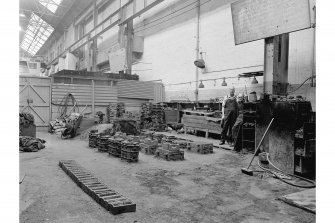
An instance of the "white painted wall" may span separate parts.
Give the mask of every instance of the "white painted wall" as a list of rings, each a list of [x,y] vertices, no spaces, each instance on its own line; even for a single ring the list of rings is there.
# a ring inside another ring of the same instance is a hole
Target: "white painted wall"
[[[168,84],[195,81],[195,67],[193,63],[195,59],[196,36],[196,0],[166,0],[134,20],[135,35],[144,37],[144,52],[142,57],[136,59],[133,69],[134,73],[138,74],[143,81],[162,79],[166,87],[166,98],[170,98],[168,93],[173,91],[176,96],[182,90],[192,96],[195,88],[194,84],[188,85],[168,86]],[[264,50],[264,41],[262,40],[235,46],[233,32],[230,4],[237,0],[201,0],[200,35],[200,51],[205,52],[204,57],[207,67],[205,72],[200,72],[199,79],[221,78],[235,76],[241,73],[263,70]],[[289,79],[292,89],[312,74],[313,60],[313,29],[308,29],[290,34],[289,57]],[[98,64],[108,60],[107,54],[109,49],[117,42],[117,28],[103,34],[101,39],[98,39]],[[215,85],[213,81],[204,82],[205,90],[200,88],[199,99],[209,96],[221,96],[220,89],[227,89],[220,86],[223,80],[219,80]],[[248,87],[249,91],[253,88],[257,91],[261,90],[260,85],[254,86],[250,85],[250,80],[227,79],[228,86],[232,84],[238,88]],[[304,91],[297,91],[315,102],[315,89],[307,86]],[[70,26],[66,45],[70,44],[69,38],[73,38],[73,26]],[[99,21],[108,16],[108,8],[99,17]],[[315,4],[315,0],[310,0],[312,8]],[[258,77],[258,82],[262,84],[262,77]],[[213,89],[215,93],[208,93],[209,89]],[[180,12],[186,12],[180,16]],[[250,68],[237,69],[244,67]]]
[[[193,10],[181,16],[161,24],[156,27],[149,28],[137,34],[144,36],[144,53],[142,58],[133,67],[134,72],[140,76],[140,80],[146,81],[151,80],[162,79],[165,85],[195,80],[195,65],[194,67],[196,41],[195,37],[196,31],[196,25],[195,8]],[[208,3],[204,0],[201,0],[201,4],[206,3],[201,6],[200,31],[200,51],[205,52],[204,57],[206,64],[206,70],[199,75],[199,79],[206,79],[228,77],[237,75],[244,72],[258,71],[263,70],[264,50],[264,40],[257,41],[235,46],[234,41],[230,3],[234,1],[227,1],[213,0]],[[307,29],[290,34],[289,59],[289,81],[292,89],[302,82],[311,75],[313,63],[313,29]],[[151,22],[180,8],[193,1],[171,1],[170,6],[166,5],[158,13],[157,8],[149,13],[151,17],[145,17],[138,21],[139,30],[148,27],[152,26]],[[173,95],[179,98],[182,93],[188,97],[192,95],[195,88],[195,84],[187,85],[166,86],[167,94],[167,98],[173,99],[168,95]],[[251,80],[244,80],[231,79],[227,80],[228,85],[232,84],[237,88],[243,88],[245,85],[252,90]],[[218,80],[215,86],[213,81],[207,82],[203,82],[207,90],[212,89],[218,94],[210,94],[213,96],[220,96],[218,89],[225,89],[221,85],[222,80]],[[302,94],[310,100],[315,100],[315,92],[315,88],[311,88],[305,87],[303,92],[300,91],[296,92]],[[257,66],[243,69],[214,72],[222,70],[239,68],[251,66]],[[200,95],[206,91],[200,88],[199,98],[204,98]],[[259,84],[263,83],[262,77],[258,77]],[[256,91],[262,89],[257,86]],[[185,94],[185,90],[191,91]],[[313,6],[315,1],[311,1]]]

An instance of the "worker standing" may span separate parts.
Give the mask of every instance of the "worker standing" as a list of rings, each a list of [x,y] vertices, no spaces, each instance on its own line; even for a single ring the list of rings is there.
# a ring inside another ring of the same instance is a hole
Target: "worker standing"
[[[236,88],[232,87],[229,90],[229,95],[225,96],[225,97],[222,104],[222,114],[221,125],[222,129],[221,136],[221,141],[220,145],[224,145],[226,140],[231,142],[232,140],[232,128],[236,120],[238,107],[235,95],[235,89]],[[227,133],[229,129],[229,134],[227,137]]]
[[[236,142],[236,140],[238,136],[238,132],[240,127],[243,122],[243,112],[244,96],[241,94],[239,94],[237,98],[238,112],[238,116],[232,128],[232,132],[233,142]]]

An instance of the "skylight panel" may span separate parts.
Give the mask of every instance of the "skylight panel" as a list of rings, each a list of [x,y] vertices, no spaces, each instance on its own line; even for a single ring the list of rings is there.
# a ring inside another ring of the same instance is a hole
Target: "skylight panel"
[[[62,0],[39,0],[39,3],[43,5],[44,7],[48,8],[51,12],[55,13],[60,4],[61,4]]]
[[[53,32],[54,28],[52,27],[47,23],[35,14],[33,12],[30,20],[29,24],[25,33],[23,40],[21,44],[21,48],[25,50],[30,54],[34,56],[39,49],[40,49],[51,34]]]

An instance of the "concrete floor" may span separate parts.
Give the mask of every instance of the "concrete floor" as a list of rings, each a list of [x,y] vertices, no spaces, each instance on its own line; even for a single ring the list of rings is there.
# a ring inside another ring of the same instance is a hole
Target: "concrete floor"
[[[140,222],[144,223],[171,222],[265,222],[315,222],[315,215],[289,205],[276,199],[277,197],[303,190],[289,186],[271,177],[248,176],[241,174],[240,167],[246,165],[250,158],[250,154],[245,156],[222,149],[214,149],[214,154],[206,155],[185,152],[186,161],[165,161],[140,153],[140,161],[136,163],[128,163],[90,149],[87,141],[77,139],[67,140],[61,140],[58,136],[47,133],[38,133],[37,137],[47,140],[46,148],[36,153],[20,153],[20,175],[27,174],[20,188],[20,221],[25,223],[50,222],[68,223],[83,222]],[[73,159],[100,179],[108,186],[129,198],[137,204],[137,211],[133,213],[126,213],[115,216],[109,213],[86,194],[68,177],[58,165],[58,161],[62,159]]]

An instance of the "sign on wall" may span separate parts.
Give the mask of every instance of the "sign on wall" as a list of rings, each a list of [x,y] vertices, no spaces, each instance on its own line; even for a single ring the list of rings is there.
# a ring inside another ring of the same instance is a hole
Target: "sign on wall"
[[[113,73],[117,73],[120,71],[124,70],[126,65],[126,51],[124,48],[120,48],[120,49],[110,52],[108,55],[110,67],[110,71]]]
[[[311,27],[309,0],[241,0],[231,4],[231,8],[235,43],[236,45],[269,37],[305,29]]]

